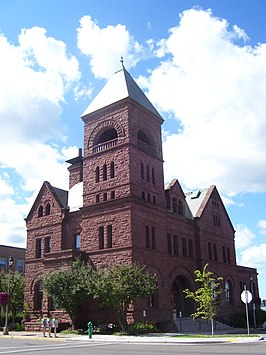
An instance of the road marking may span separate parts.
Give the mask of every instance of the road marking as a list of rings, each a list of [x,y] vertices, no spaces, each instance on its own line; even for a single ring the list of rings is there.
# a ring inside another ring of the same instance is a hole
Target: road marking
[[[38,347],[34,346],[34,347],[14,350],[10,350],[6,351],[7,348],[3,349],[0,349],[0,354],[11,354],[27,352],[52,350],[65,349],[75,348],[88,347],[97,346],[112,345],[114,344],[108,343],[84,343],[80,344],[81,343],[78,344],[69,346],[69,344],[59,345],[58,344],[52,347]],[[10,348],[12,347],[7,347]]]

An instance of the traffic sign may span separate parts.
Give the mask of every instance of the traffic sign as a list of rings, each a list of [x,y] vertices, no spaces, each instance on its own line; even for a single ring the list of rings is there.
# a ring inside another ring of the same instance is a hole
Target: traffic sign
[[[250,291],[246,290],[244,290],[241,294],[241,298],[242,302],[246,304],[246,303],[250,303],[252,299],[252,295]]]

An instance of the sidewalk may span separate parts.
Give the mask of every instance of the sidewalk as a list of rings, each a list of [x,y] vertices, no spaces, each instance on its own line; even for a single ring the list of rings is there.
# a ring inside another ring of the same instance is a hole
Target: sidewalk
[[[180,343],[185,344],[198,343],[238,343],[249,342],[266,341],[266,334],[259,334],[250,336],[246,335],[237,337],[236,335],[229,334],[219,338],[218,334],[208,337],[204,336],[200,337],[194,334],[166,333],[158,333],[135,336],[107,335],[93,334],[91,339],[88,335],[63,334],[59,333],[56,338],[52,337],[48,337],[44,338],[42,332],[20,332],[10,331],[9,334],[4,336],[0,333],[0,337],[24,338],[25,339],[40,339],[52,341],[75,341],[98,342],[103,342],[112,343],[116,342],[123,343]]]

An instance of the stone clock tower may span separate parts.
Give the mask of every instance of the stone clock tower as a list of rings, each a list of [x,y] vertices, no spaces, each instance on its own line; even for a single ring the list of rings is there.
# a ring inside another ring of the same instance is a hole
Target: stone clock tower
[[[117,261],[138,261],[137,252],[134,252],[134,248],[156,249],[156,223],[156,211],[160,211],[165,205],[165,196],[163,182],[163,166],[161,132],[161,125],[163,121],[160,115],[122,65],[121,70],[117,71],[87,108],[81,117],[84,122],[83,193],[82,222],[81,244],[85,250],[95,251],[95,261],[102,264],[101,255],[104,249],[110,249],[104,257],[107,263],[112,262],[114,252]]]

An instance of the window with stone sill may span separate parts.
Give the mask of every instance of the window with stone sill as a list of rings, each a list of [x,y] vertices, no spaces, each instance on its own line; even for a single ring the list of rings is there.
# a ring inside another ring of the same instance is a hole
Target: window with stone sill
[[[17,260],[17,264],[16,268],[18,272],[23,273],[24,271],[25,264],[24,260]]]
[[[37,239],[36,240],[36,258],[41,258],[42,256],[42,240],[43,239],[39,238]]]
[[[81,242],[80,234],[76,234],[74,237],[75,247],[76,250],[80,250]]]
[[[115,176],[115,167],[114,162],[111,162],[110,167],[110,178],[114,178]]]
[[[51,237],[46,237],[45,239],[45,243],[44,248],[45,246],[44,252],[46,253],[50,253],[51,251]]]
[[[0,271],[5,272],[7,269],[7,259],[5,258],[0,258]]]

